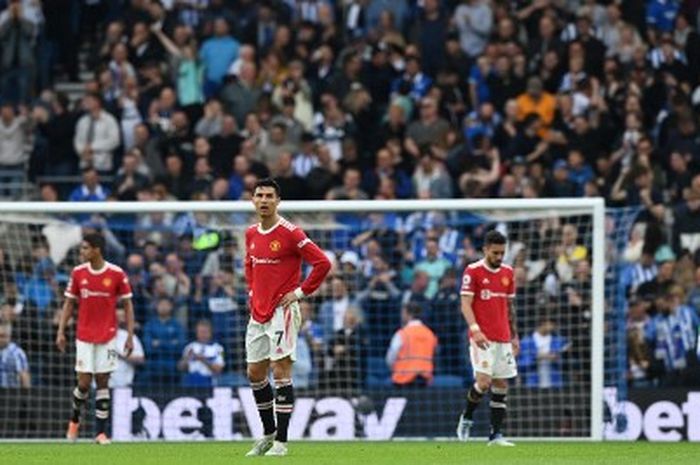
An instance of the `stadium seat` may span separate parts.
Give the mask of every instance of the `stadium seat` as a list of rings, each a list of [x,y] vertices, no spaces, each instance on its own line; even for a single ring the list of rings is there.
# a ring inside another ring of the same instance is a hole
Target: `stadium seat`
[[[464,385],[464,381],[461,377],[454,375],[436,375],[433,380],[432,387],[441,388],[450,388],[461,387]]]
[[[218,377],[214,379],[214,385],[218,387],[222,386],[229,387],[241,387],[248,386],[249,382],[247,377],[240,373],[234,372],[232,373],[223,373]]]

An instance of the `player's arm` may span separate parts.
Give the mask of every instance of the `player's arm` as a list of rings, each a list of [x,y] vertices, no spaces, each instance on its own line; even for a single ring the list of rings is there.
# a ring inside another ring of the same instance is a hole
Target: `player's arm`
[[[125,315],[127,330],[128,335],[124,347],[124,357],[128,359],[133,351],[134,345],[133,339],[135,322],[133,303],[132,298],[123,298],[123,306],[125,311]]]
[[[298,248],[303,260],[312,265],[312,271],[297,289],[286,294],[280,301],[280,306],[285,307],[298,300],[315,292],[322,283],[330,270],[331,264],[329,260],[320,248],[312,241],[299,229],[294,231]]]
[[[245,240],[245,252],[244,265],[245,279],[248,287],[249,293],[252,292],[252,261],[249,252],[249,236],[248,231],[246,231]]]
[[[511,342],[514,356],[517,356],[520,350],[520,343],[518,334],[517,329],[517,314],[513,298],[508,298],[508,312],[509,322],[511,337]]]
[[[487,349],[489,345],[489,341],[482,332],[476,320],[472,306],[474,295],[472,294],[462,292],[461,299],[461,309],[470,331],[470,335],[471,339],[479,348],[483,350]]]
[[[76,300],[74,297],[70,297],[66,296],[62,309],[62,312],[59,321],[56,337],[56,345],[60,352],[64,352],[66,346],[65,329],[69,320],[70,320],[73,314],[74,305]]]

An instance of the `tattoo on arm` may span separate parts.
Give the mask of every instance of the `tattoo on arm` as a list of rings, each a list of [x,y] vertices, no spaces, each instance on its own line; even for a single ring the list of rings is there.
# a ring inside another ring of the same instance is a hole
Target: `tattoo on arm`
[[[511,335],[511,337],[517,337],[517,318],[516,311],[513,299],[508,299],[509,320]]]

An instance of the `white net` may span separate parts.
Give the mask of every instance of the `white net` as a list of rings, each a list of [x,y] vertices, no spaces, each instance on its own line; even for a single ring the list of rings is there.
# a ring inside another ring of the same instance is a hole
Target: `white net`
[[[480,258],[481,241],[487,231],[496,227],[510,238],[506,261],[514,266],[517,285],[516,309],[523,350],[518,359],[520,376],[511,384],[505,432],[518,437],[592,437],[592,371],[593,280],[591,267],[594,248],[593,208],[517,208],[411,211],[299,213],[287,204],[283,215],[303,228],[335,263],[321,290],[302,304],[304,320],[294,372],[297,396],[289,438],[333,439],[452,436],[473,376],[467,354],[465,325],[460,313],[458,285],[465,265]],[[70,413],[71,390],[75,383],[72,326],[66,356],[54,349],[54,337],[64,289],[71,269],[78,263],[77,247],[85,231],[100,230],[107,239],[107,259],[125,268],[133,288],[140,351],[131,360],[122,360],[113,378],[111,430],[115,440],[166,439],[234,439],[260,435],[262,429],[245,375],[244,337],[248,314],[243,273],[243,229],[254,220],[249,213],[154,213],[104,214],[96,205],[94,213],[54,215],[16,214],[0,217],[0,263],[3,321],[11,322],[14,353],[4,349],[0,393],[0,438],[62,438]],[[439,340],[428,387],[407,387],[395,384],[385,357],[393,334],[401,327],[401,306],[410,300],[422,306],[422,318]],[[214,375],[183,349],[199,337],[202,346],[218,343],[224,348],[222,373]],[[477,411],[474,435],[486,435],[489,423],[487,401]],[[85,412],[81,435],[93,435],[93,412]],[[202,319],[211,322],[211,341],[196,331]],[[22,374],[20,347],[26,356],[28,377]],[[617,372],[615,354],[608,353],[611,373]],[[611,348],[616,340],[614,334],[606,339]],[[30,388],[19,387],[30,376]]]

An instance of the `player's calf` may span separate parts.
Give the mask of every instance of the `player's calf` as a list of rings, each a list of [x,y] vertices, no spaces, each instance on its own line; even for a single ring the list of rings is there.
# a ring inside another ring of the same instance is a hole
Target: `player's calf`
[[[490,440],[501,436],[501,431],[506,412],[507,402],[507,389],[505,388],[493,386],[491,390],[491,396],[489,405],[491,410],[491,431]]]
[[[96,389],[95,413],[98,439],[101,436],[106,437],[107,429],[107,424],[110,413],[110,392],[108,388]]]
[[[89,396],[89,390],[81,387],[82,386],[76,386],[73,391],[72,396],[72,414],[68,426],[66,434],[66,438],[73,441],[78,439],[80,419],[82,414],[82,410]]]

